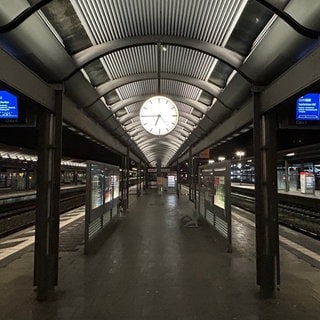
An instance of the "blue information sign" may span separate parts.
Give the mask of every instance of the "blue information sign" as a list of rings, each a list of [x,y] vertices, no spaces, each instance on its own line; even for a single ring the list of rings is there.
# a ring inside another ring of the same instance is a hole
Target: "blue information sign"
[[[18,117],[18,98],[14,95],[6,91],[0,91],[0,119],[17,119]]]
[[[320,110],[320,94],[318,93],[310,93],[300,97],[297,101],[296,106],[296,120],[320,120],[319,114]]]

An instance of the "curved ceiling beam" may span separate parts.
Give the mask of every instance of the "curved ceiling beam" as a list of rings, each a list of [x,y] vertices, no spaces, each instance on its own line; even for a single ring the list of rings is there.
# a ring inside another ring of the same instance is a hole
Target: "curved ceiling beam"
[[[133,130],[129,131],[125,131],[132,137],[136,137],[135,136],[140,134],[141,133],[148,135],[147,134],[147,133],[143,127],[141,126],[135,126]],[[174,132],[181,134],[184,138],[188,136],[190,134],[184,130],[178,126],[177,126],[172,133],[176,133]]]
[[[0,26],[0,34],[8,32],[16,28],[17,27],[33,14],[44,6],[54,0],[41,0],[43,1],[39,1],[35,4],[27,8],[19,14],[9,22],[7,24]]]
[[[148,156],[147,157],[150,163],[151,162],[155,160],[166,160],[162,162],[169,162],[170,158],[172,158],[172,155],[174,155],[174,151],[169,151],[169,154],[167,154],[163,155],[160,159],[158,152],[154,152],[151,150],[145,150],[145,152]]]
[[[165,141],[174,141],[181,145],[181,144],[186,140],[177,133],[175,133],[171,132],[169,136],[166,140],[162,140]],[[138,136],[133,139],[136,144],[139,145],[144,142],[149,141],[150,143],[150,136],[142,134]]]
[[[154,94],[149,94],[151,95],[144,95],[136,96],[123,100],[121,100],[111,105],[109,105],[110,109],[113,113],[117,112],[126,107],[132,104],[144,101],[154,96]],[[208,107],[204,104],[195,100],[190,99],[182,96],[168,95],[166,94],[165,96],[176,102],[184,103],[185,104],[201,112],[201,113],[205,113],[208,111]]]
[[[149,159],[150,156],[154,156],[157,159],[166,159],[166,161],[169,161],[170,159],[176,152],[175,150],[171,150],[165,147],[163,150],[156,151],[150,150],[146,148],[144,151],[144,153],[148,155],[147,158]],[[160,154],[161,156],[158,155]]]
[[[159,152],[155,152],[151,150],[145,150],[145,152],[148,156],[148,158],[152,157],[153,156],[155,158],[159,159]],[[170,152],[170,154],[173,153],[174,155],[175,151],[173,150],[169,150],[167,149],[165,150]],[[165,157],[169,159],[170,156],[167,156]]]
[[[194,129],[194,126],[191,125],[183,122],[180,122],[176,125],[180,127],[181,127],[186,130],[186,131],[189,135]],[[134,122],[129,124],[124,126],[125,125],[121,125],[127,130],[125,131],[130,130],[131,130],[139,125],[141,125]]]
[[[105,83],[95,88],[98,94],[99,98],[90,103],[89,106],[94,103],[103,96],[112,91],[122,86],[135,82],[146,80],[155,79],[159,79],[159,74],[155,72],[153,73],[143,73],[130,75],[125,77],[113,80],[108,81]],[[160,73],[160,78],[163,79],[171,80],[186,83],[194,86],[209,93],[213,96],[217,98],[217,97],[223,89],[213,84],[193,77],[178,74],[170,73],[164,73]]]
[[[164,145],[173,147],[173,146],[177,148],[177,149],[181,147],[181,141],[178,140],[178,141],[174,138],[173,137],[168,141],[163,140],[159,141],[159,138],[153,139],[149,139],[145,141],[142,143],[137,143],[138,146],[141,150],[146,147],[149,146],[155,149],[159,147]],[[157,144],[153,144],[154,141]]]
[[[161,166],[168,166],[169,160],[170,160],[169,157],[167,157],[163,160],[165,161],[163,161],[156,156],[154,156],[149,160],[150,166],[151,166],[155,167],[158,161],[160,160],[161,164]]]
[[[181,117],[188,120],[194,124],[197,125],[200,120],[199,118],[191,114],[184,112],[179,111],[179,118]],[[122,124],[126,123],[126,122],[135,118],[139,117],[139,114],[135,112],[134,112],[123,115],[117,118],[118,121]],[[178,123],[181,122],[178,118]]]
[[[112,91],[122,86],[135,82],[146,80],[155,79],[159,78],[159,73],[142,73],[140,74],[130,75],[125,77],[114,80],[107,81],[107,82],[95,88],[96,89],[98,96],[95,100],[91,102],[83,108],[89,108],[95,103],[102,97]],[[222,90],[222,88],[208,82],[195,78],[178,74],[168,73],[160,73],[160,78],[175,81],[186,83],[194,86],[200,89],[209,93],[227,109],[231,111],[233,110],[223,102],[218,96]]]
[[[180,128],[181,126],[181,130],[186,129],[184,130],[186,134],[190,134],[194,129],[195,128],[187,124],[183,123],[178,123],[177,126],[178,127]],[[137,127],[138,126],[140,126],[136,123],[134,122],[132,123],[131,123],[125,126],[123,126],[127,132],[128,131],[129,131]],[[141,127],[142,129],[142,126]]]
[[[177,124],[179,125],[179,126],[185,129],[190,133],[194,130],[194,126],[191,125],[183,122],[181,122]]]
[[[179,115],[183,118],[187,119],[188,120],[196,125],[198,124],[201,119],[201,118],[198,117],[189,113],[183,112],[179,112]]]
[[[143,127],[141,126],[136,129],[131,131],[132,132],[127,132],[128,134],[132,139],[132,140],[136,142],[139,139],[144,136],[149,137],[147,133]],[[183,142],[187,139],[189,135],[186,131],[179,127],[176,127],[174,131],[170,133],[179,139]]]
[[[170,140],[171,137],[174,137],[180,141],[184,141],[186,139],[183,136],[174,130],[169,134],[168,135],[163,137],[164,140]],[[140,132],[140,133],[132,137],[135,142],[142,141],[144,139],[150,139],[150,134],[149,134],[146,132]]]
[[[304,36],[313,39],[318,39],[320,36],[320,31],[317,31],[306,27],[302,25],[295,19],[290,15],[284,11],[279,9],[275,6],[270,3],[270,2],[263,0],[255,0],[261,4],[266,7],[283,20],[295,30],[295,31]]]
[[[234,51],[206,42],[199,40],[182,37],[163,35],[155,36],[149,35],[151,36],[139,36],[120,39],[92,46],[73,55],[73,58],[78,68],[69,75],[66,76],[64,80],[66,80],[82,68],[91,62],[101,57],[109,54],[113,52],[136,46],[161,44],[164,45],[171,45],[183,47],[199,51],[214,57],[222,61],[234,69],[248,81],[252,83],[253,81],[238,68],[242,65],[244,57]]]
[[[141,126],[137,126],[135,125],[133,130],[130,131],[126,130],[126,131],[130,137],[134,138],[138,135],[143,135],[144,133],[147,134],[147,133],[143,127]],[[181,128],[183,127],[180,126],[176,126],[176,127],[172,133],[176,133],[181,135],[184,139],[187,138],[190,134],[191,133]]]
[[[155,140],[151,140],[151,139],[141,143],[143,144],[138,144],[139,149],[142,150],[143,150],[148,147],[153,148],[151,149],[155,150],[158,148],[163,147],[165,146],[170,148],[173,150],[178,151],[172,147],[176,147],[178,150],[181,146],[181,142],[180,141],[176,142],[175,140],[171,139],[171,141],[165,141],[161,140],[160,142]],[[158,144],[152,144],[152,142],[156,142]]]

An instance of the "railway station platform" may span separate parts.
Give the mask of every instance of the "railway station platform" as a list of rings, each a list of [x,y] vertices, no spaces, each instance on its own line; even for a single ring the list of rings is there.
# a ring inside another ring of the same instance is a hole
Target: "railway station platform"
[[[291,190],[287,191],[283,190],[278,190],[278,193],[291,195],[299,197],[303,197],[316,199],[320,199],[320,190],[315,190],[314,193],[302,193],[299,188],[298,190]],[[254,185],[253,184],[249,184],[241,183],[243,184],[237,183],[233,183],[232,186],[235,187],[247,189],[254,189]]]
[[[147,320],[204,320],[220,319],[237,320],[318,319],[320,312],[320,298],[319,267],[300,258],[288,250],[288,246],[281,246],[281,284],[274,298],[265,300],[259,299],[259,291],[255,279],[255,233],[253,224],[249,218],[238,213],[233,213],[233,253],[227,253],[224,239],[203,221],[198,227],[185,227],[181,217],[193,213],[194,205],[184,194],[178,199],[175,194],[160,193],[156,190],[148,190],[140,197],[131,197],[129,210],[119,220],[116,226],[106,237],[95,253],[85,256],[83,252],[83,215],[68,214],[75,217],[72,222],[62,227],[60,242],[59,283],[51,300],[44,302],[37,302],[33,290],[33,249],[30,245],[13,258],[0,261],[0,282],[1,288],[0,311],[0,319],[13,320],[51,320],[55,319],[82,320],[86,319]],[[314,241],[315,260],[320,255],[319,247]],[[0,249],[6,247],[0,243]]]

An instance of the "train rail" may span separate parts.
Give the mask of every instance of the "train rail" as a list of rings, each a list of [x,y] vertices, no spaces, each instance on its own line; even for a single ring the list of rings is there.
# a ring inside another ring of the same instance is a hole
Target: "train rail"
[[[34,224],[35,220],[36,196],[35,192],[29,192],[22,195],[16,195],[13,197],[2,199],[0,199],[0,238],[4,237],[21,230],[29,226]],[[78,186],[80,187],[67,188],[61,189],[60,210],[60,214],[76,208],[85,204],[85,186]]]
[[[278,193],[278,215],[279,223],[282,225],[309,236],[318,240],[320,240],[320,212],[319,208],[320,200],[316,199],[286,194]],[[255,213],[255,207],[254,190],[252,189],[237,187],[232,187],[232,205],[253,213]]]

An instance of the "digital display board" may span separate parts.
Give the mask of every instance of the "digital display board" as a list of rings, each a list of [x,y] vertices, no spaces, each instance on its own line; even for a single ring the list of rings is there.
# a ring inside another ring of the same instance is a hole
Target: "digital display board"
[[[298,100],[297,98],[296,107],[296,120],[320,120],[319,114],[320,112],[320,94],[318,93],[309,93],[303,96],[301,96]]]
[[[6,91],[0,91],[0,119],[18,119],[18,98],[14,95]]]

